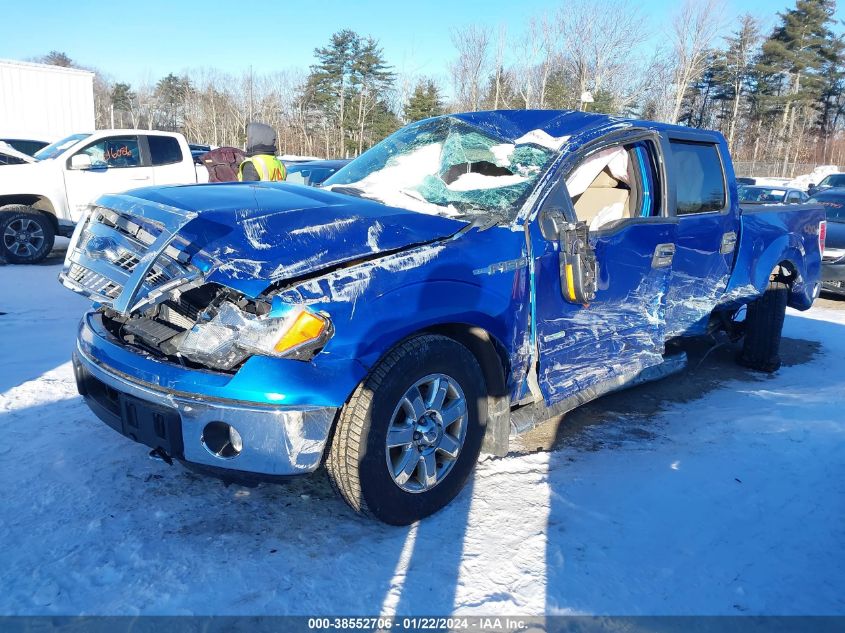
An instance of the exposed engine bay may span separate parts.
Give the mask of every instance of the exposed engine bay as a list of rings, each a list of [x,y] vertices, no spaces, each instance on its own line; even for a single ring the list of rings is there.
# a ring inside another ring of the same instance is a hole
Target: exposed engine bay
[[[194,368],[206,368],[233,373],[249,356],[258,353],[310,361],[320,350],[332,334],[331,322],[325,316],[293,306],[279,316],[270,316],[271,304],[265,301],[247,299],[235,291],[213,283],[207,283],[184,291],[173,291],[166,300],[139,313],[124,315],[109,308],[102,308],[103,323],[111,333],[125,344],[149,355]],[[291,338],[291,332],[300,334]]]

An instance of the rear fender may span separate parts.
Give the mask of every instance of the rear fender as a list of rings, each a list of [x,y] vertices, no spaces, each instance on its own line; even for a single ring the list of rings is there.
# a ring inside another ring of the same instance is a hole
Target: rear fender
[[[773,272],[780,265],[788,265],[791,271],[789,306],[799,309],[808,309],[812,301],[813,289],[807,288],[804,282],[806,278],[806,252],[800,237],[791,232],[778,237],[761,251],[756,250],[763,243],[756,239],[749,247],[743,242],[726,294],[729,300],[748,299],[761,295],[765,291]]]

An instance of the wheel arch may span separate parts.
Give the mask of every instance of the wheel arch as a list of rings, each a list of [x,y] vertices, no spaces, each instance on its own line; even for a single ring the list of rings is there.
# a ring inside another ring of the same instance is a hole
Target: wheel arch
[[[500,457],[506,455],[509,449],[510,419],[510,395],[507,378],[510,374],[510,362],[506,349],[498,339],[486,330],[480,327],[462,323],[447,323],[428,328],[423,332],[436,333],[454,339],[469,349],[479,363],[488,389],[488,418],[482,450]]]
[[[10,194],[8,195],[0,195],[0,208],[7,205],[22,205],[30,207],[45,214],[50,220],[53,226],[54,231],[58,232],[58,221],[55,206],[48,196],[37,194]]]

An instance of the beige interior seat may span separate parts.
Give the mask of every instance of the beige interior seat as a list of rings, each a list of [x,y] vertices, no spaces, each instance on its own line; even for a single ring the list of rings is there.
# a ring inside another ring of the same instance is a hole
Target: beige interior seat
[[[631,199],[630,190],[627,185],[609,174],[607,170],[602,170],[589,186],[577,199],[574,204],[577,217],[588,224],[594,230],[599,227],[594,226],[594,222],[603,211],[613,219],[619,219],[623,217],[631,217]]]

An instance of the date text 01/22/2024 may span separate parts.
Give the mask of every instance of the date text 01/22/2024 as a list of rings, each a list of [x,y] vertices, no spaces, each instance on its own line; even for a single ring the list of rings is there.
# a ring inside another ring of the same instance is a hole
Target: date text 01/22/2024
[[[308,618],[308,629],[318,631],[340,630],[407,631],[422,631],[426,630],[439,631],[472,630],[487,631],[523,631],[528,623],[523,619],[504,617],[406,617],[399,618],[382,617],[346,617],[342,618]]]

